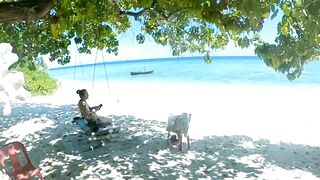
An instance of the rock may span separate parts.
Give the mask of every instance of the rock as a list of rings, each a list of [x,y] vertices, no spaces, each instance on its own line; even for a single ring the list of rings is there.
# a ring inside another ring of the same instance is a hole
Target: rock
[[[11,104],[17,100],[26,100],[26,99],[31,97],[31,93],[25,90],[23,86],[24,86],[25,81],[24,80],[24,76],[22,72],[17,72],[9,71],[8,68],[14,63],[18,61],[18,56],[15,54],[11,52],[12,48],[10,44],[4,43],[0,43],[0,104],[4,104],[3,109],[3,116],[7,116],[11,114]]]

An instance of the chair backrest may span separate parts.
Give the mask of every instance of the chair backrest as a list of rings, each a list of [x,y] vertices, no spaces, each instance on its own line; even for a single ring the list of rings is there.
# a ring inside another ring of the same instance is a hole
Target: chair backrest
[[[188,114],[188,119],[190,124],[191,119],[191,115],[193,114]]]
[[[17,141],[5,145],[0,148],[0,164],[5,170],[7,174],[11,174],[11,173],[19,170],[25,166],[28,165],[32,165],[29,157],[25,147],[21,142],[17,142]],[[9,159],[11,162],[12,167],[12,171],[10,173],[10,170],[6,163],[7,157],[9,157]],[[21,151],[24,156],[25,164],[21,164],[21,159],[19,158],[21,153]]]
[[[170,132],[171,131],[177,133],[177,132],[182,133],[186,136],[188,135],[189,125],[189,124],[191,120],[191,114],[185,113],[181,113],[183,114],[177,115],[170,114],[168,118],[168,122],[166,130]]]

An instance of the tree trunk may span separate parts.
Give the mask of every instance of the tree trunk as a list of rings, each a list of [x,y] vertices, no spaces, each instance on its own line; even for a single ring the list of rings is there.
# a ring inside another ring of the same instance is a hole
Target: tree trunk
[[[0,2],[0,22],[25,21],[30,21],[42,18],[47,14],[54,5],[53,0],[22,0],[24,1],[10,2]]]

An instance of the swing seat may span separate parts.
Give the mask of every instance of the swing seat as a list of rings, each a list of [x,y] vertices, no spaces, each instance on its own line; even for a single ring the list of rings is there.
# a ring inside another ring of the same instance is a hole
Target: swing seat
[[[96,137],[100,137],[107,136],[111,134],[115,134],[119,133],[120,129],[118,128],[113,128],[110,126],[106,126],[102,124],[98,124],[98,123],[91,121],[89,121],[86,119],[78,116],[73,118],[72,123],[78,125],[83,132],[88,136],[91,136],[94,132]]]
[[[39,169],[34,167],[32,164],[25,147],[21,142],[16,141],[5,145],[0,148],[0,164],[10,178],[10,179],[15,180],[31,180],[33,176],[38,176],[38,178],[42,180],[44,179]],[[19,155],[21,153],[24,155],[24,159],[21,159]],[[8,168],[8,164],[9,165],[7,160],[10,160],[11,164],[11,168],[10,165]],[[8,159],[6,158],[9,157]]]
[[[80,117],[74,117],[72,122],[80,127],[80,128],[86,135],[91,136],[92,132],[97,132],[99,129],[99,127],[96,122],[88,121],[87,119]]]

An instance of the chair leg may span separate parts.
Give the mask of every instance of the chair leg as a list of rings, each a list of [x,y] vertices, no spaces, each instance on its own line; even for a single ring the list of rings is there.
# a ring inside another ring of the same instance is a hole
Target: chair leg
[[[167,145],[171,144],[170,143],[170,132],[168,130],[167,139]]]
[[[39,178],[37,179],[43,180],[44,180],[44,179],[41,173],[39,168],[38,168],[34,169],[34,170],[31,176],[36,176]]]
[[[189,134],[187,137],[188,149],[189,151],[190,149],[190,145],[189,138]]]
[[[44,180],[44,179],[41,173],[40,172],[36,174],[39,178],[40,180]]]
[[[180,133],[178,133],[178,142],[179,150],[182,150],[182,134]]]

